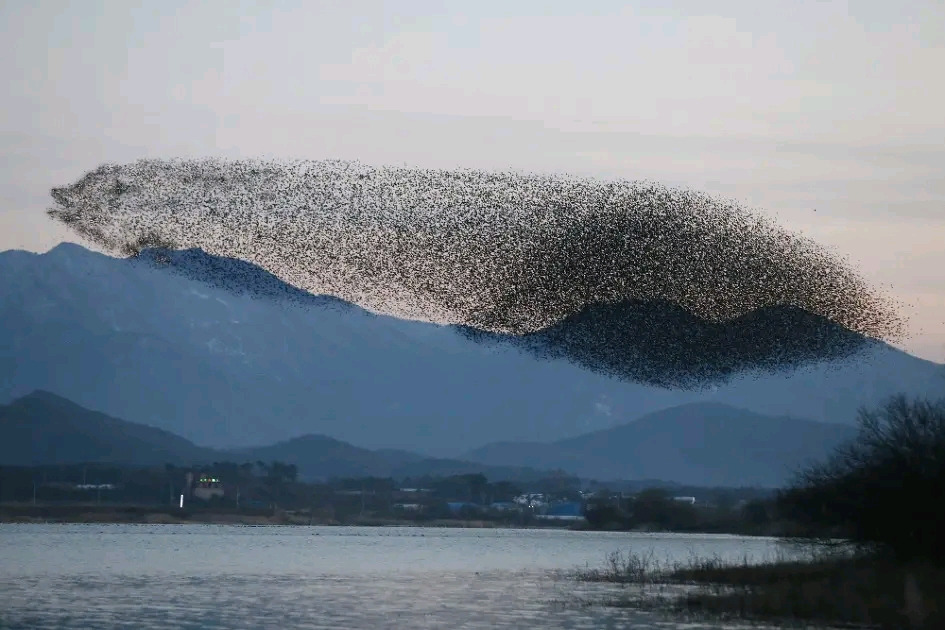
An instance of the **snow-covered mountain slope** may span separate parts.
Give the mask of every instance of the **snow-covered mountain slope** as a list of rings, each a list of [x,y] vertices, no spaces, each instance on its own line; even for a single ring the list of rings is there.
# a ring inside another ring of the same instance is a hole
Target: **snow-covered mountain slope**
[[[701,400],[722,402],[758,412],[846,423],[853,422],[856,409],[898,392],[928,396],[945,394],[945,367],[916,358],[883,344],[872,343],[852,359],[793,372],[742,377],[710,391],[684,391],[645,386],[593,373],[563,360],[542,360],[516,347],[474,341],[455,328],[376,315],[335,299],[301,293],[245,262],[210,257],[199,251],[146,254],[136,259],[114,259],[68,243],[41,255],[15,251],[0,253],[0,403],[41,388],[115,416],[167,429],[205,446],[231,447],[273,442],[306,433],[320,433],[370,448],[399,448],[450,456],[493,441],[557,440],[609,427],[659,409]]]

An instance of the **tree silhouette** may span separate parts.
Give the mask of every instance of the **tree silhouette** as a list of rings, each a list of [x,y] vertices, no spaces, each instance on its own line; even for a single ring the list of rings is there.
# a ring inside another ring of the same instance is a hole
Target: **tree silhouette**
[[[792,486],[780,494],[778,502],[781,509],[804,527],[804,533],[826,539],[838,536],[868,550],[886,549],[904,560],[925,559],[945,564],[945,501],[945,402],[911,401],[901,395],[891,399],[877,410],[860,410],[858,435],[853,441],[838,448],[826,462],[812,466],[800,473]]]

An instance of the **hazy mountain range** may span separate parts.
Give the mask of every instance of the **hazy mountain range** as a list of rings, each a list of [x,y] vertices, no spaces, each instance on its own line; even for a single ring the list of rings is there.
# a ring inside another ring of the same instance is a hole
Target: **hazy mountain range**
[[[297,465],[303,478],[357,477],[372,476],[401,478],[428,475],[440,476],[481,472],[495,479],[526,480],[548,475],[548,471],[538,471],[519,466],[491,466],[475,462],[429,458],[411,453],[393,450],[371,451],[324,436],[307,435],[268,446],[229,450],[201,447],[175,434],[149,426],[127,421],[86,409],[50,392],[36,391],[0,408],[0,464],[17,466],[87,463],[102,463],[131,466],[162,466],[168,463],[184,466],[222,461],[251,462],[267,462],[278,461]]]
[[[233,448],[274,443],[307,434],[325,435],[371,449],[397,449],[451,458],[492,442],[554,442],[617,426],[651,412],[697,401],[724,403],[756,413],[851,424],[859,406],[874,404],[894,393],[939,397],[945,388],[945,366],[921,360],[875,341],[853,358],[786,373],[745,375],[712,390],[688,391],[646,386],[593,373],[563,359],[545,360],[506,344],[482,343],[456,328],[379,316],[330,297],[308,295],[284,284],[262,270],[239,261],[211,257],[201,252],[148,252],[136,259],[114,259],[68,243],[40,255],[19,251],[0,252],[0,403],[39,389],[54,392],[86,407],[169,431],[197,444]]]
[[[764,416],[718,403],[695,403],[658,411],[622,425],[555,442],[504,442],[490,444],[467,453],[463,458],[493,466],[514,464],[539,469],[562,469],[583,478],[604,479],[664,479],[687,485],[736,487],[743,486],[779,487],[790,479],[792,473],[812,461],[822,460],[839,444],[856,436],[855,427],[784,417]]]
[[[307,435],[267,446],[227,450],[200,447],[174,433],[92,412],[50,392],[37,391],[0,408],[0,465],[28,465],[86,463],[158,466],[168,463],[188,465],[218,461],[257,462],[279,461],[296,465],[304,478],[380,476],[397,478],[452,475],[479,472],[494,480],[528,481],[561,471],[584,478],[606,481],[651,479],[693,486],[776,487],[784,484],[798,467],[828,454],[833,447],[856,434],[853,427],[792,419],[767,417],[714,403],[691,404],[657,412],[624,425],[553,443],[496,443],[472,451],[460,460],[429,458],[405,451],[364,449],[326,436]]]

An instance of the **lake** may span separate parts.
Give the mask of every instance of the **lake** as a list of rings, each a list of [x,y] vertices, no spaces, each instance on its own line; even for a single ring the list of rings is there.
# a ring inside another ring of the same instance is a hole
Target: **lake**
[[[786,550],[774,539],[727,536],[495,529],[237,526],[92,524],[78,525],[0,524],[0,628],[142,628],[233,629],[252,628],[371,628],[467,629],[490,628],[710,628],[714,625],[686,623],[659,614],[605,607],[577,605],[579,600],[600,600],[621,587],[577,582],[563,573],[577,568],[602,566],[607,554],[619,550],[652,553],[660,560],[685,560],[693,554],[738,560],[770,558]]]

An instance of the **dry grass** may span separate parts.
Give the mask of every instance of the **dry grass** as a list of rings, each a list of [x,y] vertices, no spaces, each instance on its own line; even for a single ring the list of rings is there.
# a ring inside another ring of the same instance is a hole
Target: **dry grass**
[[[659,563],[651,554],[615,553],[608,557],[603,568],[584,570],[577,575],[581,580],[631,585],[640,587],[608,603],[612,605],[638,607],[657,607],[676,612],[717,618],[750,620],[791,624],[814,624],[838,627],[862,627],[928,630],[945,628],[945,569],[925,563],[905,564],[877,556],[823,555],[800,561],[783,559],[757,564],[750,563],[747,559],[740,563],[726,563],[718,558],[690,558],[686,563]]]

